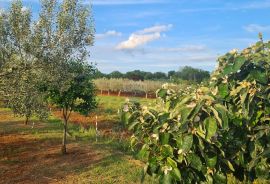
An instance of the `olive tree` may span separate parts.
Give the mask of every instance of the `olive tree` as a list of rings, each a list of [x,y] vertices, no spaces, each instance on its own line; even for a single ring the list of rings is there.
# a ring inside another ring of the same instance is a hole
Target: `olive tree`
[[[95,69],[90,65],[85,63],[75,62],[69,62],[67,67],[69,71],[68,72],[73,75],[73,79],[71,80],[68,88],[64,91],[60,91],[60,89],[55,86],[49,89],[49,95],[50,101],[58,107],[62,109],[62,113],[64,121],[64,126],[62,146],[61,150],[64,155],[66,152],[66,137],[67,133],[68,123],[70,116],[73,111],[78,112],[84,115],[88,115],[89,112],[95,108],[97,104],[95,97],[95,88],[92,80]]]
[[[89,76],[94,72],[94,68],[93,64],[85,64],[89,54],[89,46],[93,45],[94,37],[94,32],[93,21],[90,7],[82,4],[77,0],[64,0],[60,3],[54,0],[43,0],[41,10],[38,21],[34,25],[34,35],[33,40],[35,57],[46,66],[46,80],[43,85],[49,93],[50,98],[53,103],[62,108],[64,123],[64,128],[62,152],[66,154],[66,139],[67,123],[71,112],[74,111],[82,112],[86,113],[95,106],[94,95],[94,89]]]
[[[7,100],[9,106],[16,115],[25,116],[25,125],[31,116],[35,114],[41,117],[47,117],[47,107],[44,99],[44,95],[39,89],[39,82],[42,77],[42,68],[38,63],[37,59],[32,52],[32,38],[33,36],[31,26],[31,14],[30,10],[24,7],[21,1],[14,1],[11,5],[9,10],[1,13],[0,16],[0,63],[1,90],[5,100]]]

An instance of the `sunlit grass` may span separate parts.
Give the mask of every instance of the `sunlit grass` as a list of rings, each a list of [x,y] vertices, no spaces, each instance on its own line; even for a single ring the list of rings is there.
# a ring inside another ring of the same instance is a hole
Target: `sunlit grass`
[[[69,153],[71,143],[88,149],[90,145],[89,155],[91,153],[99,155],[100,158],[93,159],[93,163],[86,165],[84,164],[62,170],[67,177],[64,182],[74,181],[76,183],[140,183],[141,175],[141,171],[143,167],[143,163],[135,159],[129,148],[129,138],[119,139],[119,136],[112,136],[99,134],[96,142],[96,131],[94,125],[87,128],[83,127],[79,124],[72,124],[70,121],[68,129],[68,142],[67,149]],[[24,161],[16,157],[24,152],[37,151],[40,149],[44,149],[44,145],[57,146],[55,149],[61,151],[59,145],[61,144],[63,131],[63,125],[61,120],[51,115],[47,120],[41,121],[35,117],[30,120],[28,125],[24,125],[24,117],[14,117],[10,109],[2,108],[0,111],[0,116],[5,114],[5,119],[2,118],[0,124],[0,136],[4,135],[17,136],[23,135],[24,138],[37,143],[38,147],[32,148],[30,144],[27,148],[22,145],[19,147],[11,147],[5,146],[5,150],[0,151],[0,165],[2,164],[12,166],[19,164],[24,164]],[[117,126],[119,120],[118,117],[117,111],[125,101],[126,97],[116,97],[98,96],[100,106],[96,111],[99,115],[99,117],[103,118]],[[39,169],[39,173],[45,175],[53,174],[55,167],[61,167],[56,165],[51,168],[46,168],[41,165]],[[155,100],[147,99],[133,98],[130,100],[142,101],[144,104],[153,102]],[[117,135],[120,130],[117,129],[113,130],[113,134]],[[147,183],[153,183],[151,177],[147,178]]]
[[[75,143],[82,147],[92,146],[88,153],[95,153],[99,157],[88,165],[82,164],[72,168],[66,167],[63,171],[67,177],[64,182],[75,183],[117,183],[121,184],[130,183],[140,183],[142,174],[141,172],[144,165],[141,161],[135,159],[134,154],[129,147],[129,138],[119,139],[119,136],[114,137],[113,134],[119,134],[119,130],[115,129],[112,135],[108,136],[98,135],[96,142],[96,131],[94,125],[86,128],[76,124],[69,123],[68,145],[66,146],[69,152],[69,144]],[[10,109],[4,108],[0,108],[0,135],[17,134],[32,136],[31,139],[41,143],[53,144],[61,144],[63,129],[63,125],[61,120],[51,115],[46,121],[40,121],[35,117],[31,119],[29,125],[24,125],[23,122],[24,119],[19,117],[14,117]],[[119,121],[117,111],[125,101],[127,97],[105,96],[98,96],[99,102],[99,107],[95,112],[111,123],[116,123],[112,126],[117,126]],[[24,162],[16,157],[16,155],[33,148],[26,148],[22,146],[20,147],[13,147],[7,148],[4,152],[0,150],[0,165],[3,164],[13,166]],[[144,105],[151,105],[155,103],[155,99],[130,98],[130,100],[139,102]],[[52,169],[42,167],[40,172],[45,175],[54,172]],[[229,176],[228,184],[236,184],[241,183],[232,176]],[[145,183],[157,183],[156,180],[148,176],[145,181]],[[256,184],[265,184],[268,182],[260,180],[261,181],[255,181]],[[7,159],[6,156],[15,156],[13,159]]]

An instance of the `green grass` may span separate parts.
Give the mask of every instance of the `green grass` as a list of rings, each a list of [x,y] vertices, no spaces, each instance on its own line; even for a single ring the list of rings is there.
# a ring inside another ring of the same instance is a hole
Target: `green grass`
[[[129,99],[131,101],[135,101],[139,102],[143,105],[150,105],[154,103],[155,103],[155,99],[150,99],[134,97],[126,97],[108,96],[98,96],[99,107],[100,107],[105,110],[105,114],[106,112],[110,114],[116,113],[119,108],[120,108],[123,103],[125,103],[126,99]]]
[[[43,144],[53,147],[57,150],[59,156],[55,158],[55,164],[46,167],[43,163],[33,163],[35,170],[31,175],[44,176],[56,177],[55,173],[60,172],[63,177],[62,182],[67,183],[87,183],[99,184],[114,183],[125,184],[140,183],[141,177],[141,172],[144,165],[141,161],[135,159],[135,155],[129,148],[129,139],[119,139],[119,137],[103,136],[99,136],[96,143],[96,133],[94,127],[86,129],[77,124],[69,123],[69,132],[67,150],[68,152],[72,150],[70,146],[75,144],[78,146],[67,156],[73,158],[65,163],[65,157],[60,155],[60,147],[62,136],[63,126],[61,120],[51,116],[47,121],[40,121],[35,118],[31,119],[30,124],[26,126],[23,123],[23,118],[14,117],[9,109],[3,107],[0,111],[0,139],[2,135],[25,135],[34,137],[30,140],[37,143],[35,147],[23,145],[19,147],[5,145],[5,149],[0,151],[0,169],[2,164],[9,167],[18,166],[16,165],[25,164],[25,160],[20,160],[17,156],[28,151],[37,153],[42,150],[47,151],[46,146],[44,150]],[[104,96],[99,96],[99,107],[96,111],[99,116],[103,116],[110,123],[117,123],[113,125],[117,127],[118,119],[117,111],[125,101],[126,97]],[[129,98],[133,101],[138,101],[143,105],[150,105],[155,103],[155,99]],[[229,183],[233,184],[240,183],[233,176],[229,176]],[[157,183],[157,181],[148,176],[144,183]],[[256,181],[257,184],[266,184],[268,181]],[[1,170],[0,175],[4,176],[6,170]],[[118,129],[114,129],[114,134],[119,134]],[[80,154],[89,155],[81,158]],[[35,126],[32,128],[32,122],[35,122]],[[1,115],[5,115],[5,119],[1,118]],[[77,156],[77,150],[79,155]]]
[[[76,163],[76,151],[70,155],[75,154],[74,158],[64,168],[61,162],[56,160],[56,163],[50,167],[43,166],[42,162],[34,164],[38,171],[36,171],[36,175],[47,176],[54,175],[55,172],[61,171],[66,177],[63,182],[84,183],[140,183],[142,169],[144,165],[141,161],[136,160],[129,148],[129,140],[125,139],[120,139],[116,137],[100,136],[98,137],[98,141],[96,143],[96,133],[94,127],[90,127],[89,129],[85,129],[79,125],[70,123],[67,149],[68,152],[75,149],[80,149],[79,152],[93,154],[93,162],[91,161],[92,157],[85,157],[86,161],[81,163]],[[43,150],[44,150],[44,145],[52,147],[55,145],[55,149],[59,150],[59,156],[60,154],[60,147],[63,129],[62,121],[52,116],[47,121],[40,121],[35,118],[31,119],[29,125],[23,125],[23,118],[15,117],[12,114],[10,110],[5,108],[6,109],[0,109],[0,116],[4,114],[7,119],[0,119],[0,137],[3,135],[29,136],[34,141],[36,146],[32,148],[32,144],[30,141],[29,145],[14,146],[4,145],[4,150],[0,150],[0,166],[2,165],[11,166],[23,164],[30,164],[18,158],[19,155],[28,152],[33,152],[36,154]],[[99,108],[95,111],[101,116],[108,117],[108,121],[114,123],[118,123],[118,118],[117,111],[125,101],[126,97],[99,96]],[[146,105],[155,101],[151,99],[131,98],[130,100],[140,101],[141,103]],[[155,183],[153,179],[149,177],[146,178],[146,183]],[[73,145],[77,145],[79,148],[69,148]],[[118,135],[117,128],[114,133]],[[58,159],[63,159],[60,155]],[[35,123],[33,127],[33,122]]]

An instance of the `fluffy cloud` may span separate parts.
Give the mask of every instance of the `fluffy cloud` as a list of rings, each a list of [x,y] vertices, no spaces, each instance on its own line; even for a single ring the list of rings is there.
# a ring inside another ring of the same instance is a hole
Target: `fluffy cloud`
[[[160,33],[155,33],[151,34],[141,35],[133,34],[131,35],[128,40],[125,41],[120,43],[116,48],[120,50],[125,49],[133,49],[139,46],[155,40],[160,38],[161,37]]]
[[[167,25],[160,25],[147,28],[143,29],[131,34],[127,40],[120,43],[116,46],[116,49],[121,50],[128,50],[136,48],[140,46],[148,43],[155,40],[159,39],[161,36],[161,32],[164,32],[170,30],[172,26],[171,24]]]
[[[244,27],[244,28],[246,31],[254,33],[253,32],[259,33],[257,32],[263,32],[270,31],[270,26],[266,26],[255,24],[251,24]]]
[[[123,35],[122,34],[121,32],[118,32],[114,30],[110,30],[106,32],[101,34],[97,34],[95,35],[97,39],[100,39],[108,37],[116,37],[114,36],[118,37]]]

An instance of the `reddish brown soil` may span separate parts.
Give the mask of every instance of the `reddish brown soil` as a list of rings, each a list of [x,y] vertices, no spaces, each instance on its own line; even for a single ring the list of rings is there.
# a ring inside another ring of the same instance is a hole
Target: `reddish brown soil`
[[[60,183],[65,179],[67,171],[70,174],[75,174],[76,170],[90,165],[97,162],[102,159],[102,155],[95,152],[89,145],[81,146],[75,143],[70,143],[68,146],[68,154],[63,156],[59,153],[61,140],[54,139],[50,140],[36,140],[32,135],[14,134],[7,135],[1,136],[0,141],[0,174],[1,178],[0,183],[6,184],[9,183],[20,183],[24,184],[39,183]]]
[[[117,131],[117,127],[119,130],[119,126],[118,122],[113,122],[113,121],[108,119],[108,117],[104,116],[98,116],[98,130],[102,136],[109,136],[115,138],[125,138],[130,136],[132,134],[131,133],[125,130],[120,133]],[[75,112],[72,112],[71,116],[70,117],[70,122],[75,123],[73,124],[78,124],[86,129],[89,129],[90,127],[95,128],[95,124],[96,120],[95,118],[96,114],[92,114],[91,116],[85,116]],[[56,118],[62,119],[63,116],[62,115],[61,111],[57,110],[56,109],[53,113]]]
[[[62,183],[66,183],[67,178],[78,175],[82,170],[92,165],[101,161],[106,156],[94,148],[93,145],[80,142],[81,143],[76,143],[76,141],[69,140],[67,146],[68,154],[63,156],[60,152],[61,144],[61,139],[53,137],[48,139],[46,133],[42,134],[43,138],[37,137],[31,134],[12,132],[14,131],[8,132],[0,131],[0,184],[29,184]],[[12,119],[12,115],[10,113],[0,112],[0,121],[1,125],[8,125],[12,130],[14,126],[25,128],[24,122],[16,119],[15,121],[4,121]],[[76,113],[71,115],[71,120],[87,127],[96,121],[90,117],[85,117]],[[112,130],[113,123],[108,123],[104,117],[100,119],[99,128],[103,135],[109,134],[110,136],[113,135]],[[47,125],[41,122],[37,122],[35,126],[42,129],[42,128]],[[127,137],[125,132],[121,134],[115,134],[119,137]],[[60,118],[61,116],[61,112],[57,111],[53,113]],[[61,133],[57,133],[56,137],[61,137]],[[31,123],[27,127],[31,128]]]
[[[87,129],[91,126],[94,127],[95,127],[96,120],[95,118],[96,114],[92,114],[91,116],[85,116],[75,112],[72,112],[71,116],[70,117],[69,121],[75,124],[78,124],[82,126]],[[108,130],[112,129],[115,125],[114,123],[118,123],[116,122],[108,121],[107,117],[105,116],[98,116],[98,129],[103,130]],[[55,110],[53,113],[54,116],[60,119],[62,119],[62,112],[59,110]]]

